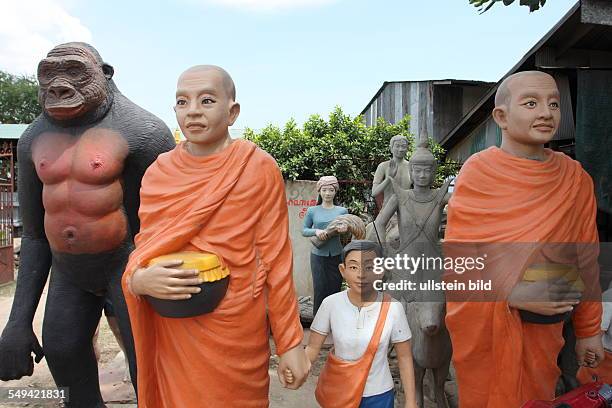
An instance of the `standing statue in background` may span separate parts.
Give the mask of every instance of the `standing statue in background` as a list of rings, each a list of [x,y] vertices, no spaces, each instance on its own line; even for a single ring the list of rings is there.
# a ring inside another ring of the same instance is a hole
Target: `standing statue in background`
[[[409,143],[407,138],[402,135],[396,135],[391,138],[389,146],[392,158],[379,164],[375,172],[371,194],[376,200],[377,205],[382,209],[389,201],[394,194],[394,191],[391,180],[394,179],[397,184],[405,190],[410,189],[412,183],[410,173],[409,163],[406,159]],[[385,226],[387,239],[391,246],[397,249],[399,242],[399,235],[397,222],[397,218],[394,214],[389,220]],[[376,241],[375,235],[369,230],[369,239]]]
[[[406,159],[406,154],[408,150],[409,143],[406,137],[402,135],[396,135],[391,138],[389,145],[390,151],[393,154],[391,159],[383,162],[378,165],[374,176],[372,190],[371,194],[374,198],[383,193],[383,206],[386,204],[394,193],[393,187],[391,183],[392,178],[397,182],[399,186],[406,190],[410,188],[412,183],[411,180],[409,163]]]
[[[69,387],[67,407],[99,408],[104,406],[100,392],[97,363],[92,342],[106,297],[112,301],[130,364],[131,378],[136,381],[135,357],[130,322],[121,287],[121,277],[133,245],[133,237],[139,230],[139,192],[144,172],[159,154],[172,149],[174,142],[169,129],[161,120],[136,105],[120,93],[112,80],[115,69],[104,61],[93,47],[84,43],[67,43],[54,47],[38,65],[39,99],[43,112],[25,131],[18,143],[18,191],[23,223],[21,261],[11,314],[0,339],[0,379],[4,381],[32,375],[34,366],[31,355],[35,353],[37,362],[45,356],[57,387]],[[52,267],[43,326],[43,348],[41,348],[31,324]]]
[[[415,188],[409,190],[402,187],[393,176],[388,176],[394,192],[374,222],[382,243],[386,243],[387,236],[385,227],[392,216],[397,215],[400,241],[398,251],[386,244],[386,256],[405,255],[411,258],[442,258],[440,241],[438,237],[442,212],[450,197],[448,190],[450,179],[440,188],[432,188],[437,168],[437,161],[428,148],[426,135],[421,135],[421,141],[409,161],[410,175]],[[443,291],[419,291],[405,291],[393,296],[403,302],[413,335],[412,347],[414,362],[417,401],[423,408],[423,380],[426,369],[432,369],[434,380],[433,386],[437,407],[446,408],[448,404],[444,391],[444,383],[448,375],[452,351],[450,338],[445,325],[445,300]],[[405,269],[392,271],[392,282],[408,280],[418,283],[441,278],[443,265],[436,263],[432,265],[423,265],[415,271]]]
[[[343,224],[333,229],[334,234],[328,234],[327,229],[336,217],[348,214],[348,210],[343,207],[334,205],[334,198],[340,187],[336,176],[322,176],[317,183],[317,190],[320,197],[318,205],[308,208],[304,221],[302,235],[306,237],[318,237],[317,243],[313,242],[310,259],[314,293],[313,306],[313,316],[315,315],[324,298],[335,293],[340,292],[343,279],[339,270],[341,258],[342,247],[338,233],[342,234],[348,231],[348,226]]]

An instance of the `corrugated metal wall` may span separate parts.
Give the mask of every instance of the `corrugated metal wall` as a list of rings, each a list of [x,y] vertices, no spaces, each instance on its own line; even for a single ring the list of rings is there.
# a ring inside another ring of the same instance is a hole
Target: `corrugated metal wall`
[[[414,134],[419,134],[426,130],[429,135],[433,135],[433,101],[432,88],[433,86],[431,81],[426,81],[422,82],[400,82],[386,83],[382,91],[370,105],[364,114],[366,125],[371,126],[376,122],[377,117],[382,117],[390,123],[395,124],[405,116],[410,114],[411,120],[411,132]]]
[[[490,117],[471,133],[471,134],[456,145],[447,153],[447,157],[454,161],[465,162],[469,156],[491,146],[499,146],[501,143],[501,130],[494,121],[492,117]]]

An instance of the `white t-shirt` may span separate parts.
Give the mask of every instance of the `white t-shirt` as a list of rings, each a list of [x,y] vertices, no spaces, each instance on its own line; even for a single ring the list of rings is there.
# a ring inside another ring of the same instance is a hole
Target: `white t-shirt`
[[[372,337],[381,308],[382,293],[375,303],[360,309],[351,303],[346,290],[332,295],[324,299],[311,325],[311,330],[323,335],[331,335],[334,346],[334,353],[338,358],[349,361],[356,361],[363,356]],[[393,301],[390,305],[378,348],[372,364],[363,394],[364,397],[380,394],[391,390],[394,386],[388,362],[387,356],[390,343],[397,343],[406,341],[411,338],[411,333],[404,310],[399,302]]]
[[[602,340],[604,348],[608,351],[612,351],[612,327],[611,323],[612,317],[612,289],[609,289],[602,293],[602,300],[603,312],[601,325],[601,329],[604,333],[603,334]]]

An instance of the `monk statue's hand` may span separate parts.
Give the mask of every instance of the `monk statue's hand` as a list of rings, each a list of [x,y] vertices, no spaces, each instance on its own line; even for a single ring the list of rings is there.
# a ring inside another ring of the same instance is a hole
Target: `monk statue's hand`
[[[577,338],[575,348],[578,365],[593,368],[597,367],[604,359],[604,349],[602,341],[601,334],[598,334],[593,336],[584,338]]]
[[[9,322],[5,328],[0,339],[0,380],[5,381],[18,379],[24,376],[30,376],[33,374],[34,364],[31,353],[35,353],[35,363],[39,363],[44,356],[43,351],[32,329],[31,325],[23,326],[13,325]]]
[[[324,241],[328,239],[328,235],[326,231],[324,230],[316,229],[315,232],[316,237],[321,240]]]
[[[302,345],[298,345],[280,356],[279,364],[277,370],[280,381],[283,387],[295,390],[299,388],[306,380],[311,367],[311,364]],[[293,382],[290,383],[286,381],[286,376],[290,371]]]
[[[137,269],[132,276],[130,286],[135,295],[148,295],[159,299],[176,300],[189,299],[192,295],[200,292],[202,290],[197,286],[204,282],[198,277],[199,271],[195,270],[185,270],[172,268],[182,264],[181,260],[168,261],[162,262],[149,267]]]
[[[563,278],[555,280],[546,280],[535,282],[519,282],[513,289],[508,298],[508,303],[510,307],[535,313],[548,316],[570,312],[579,303],[582,293],[578,291]]]

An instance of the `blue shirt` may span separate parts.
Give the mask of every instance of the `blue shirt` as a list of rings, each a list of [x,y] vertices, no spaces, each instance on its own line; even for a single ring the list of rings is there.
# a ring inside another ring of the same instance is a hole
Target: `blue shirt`
[[[315,232],[316,229],[324,230],[334,218],[340,215],[349,214],[346,208],[338,206],[334,206],[333,208],[324,208],[320,205],[312,207],[308,208],[304,221],[304,226],[302,234],[305,237],[311,237],[316,235]],[[312,244],[312,253],[321,256],[336,256],[342,254],[342,247],[339,235],[329,238],[319,249]]]

